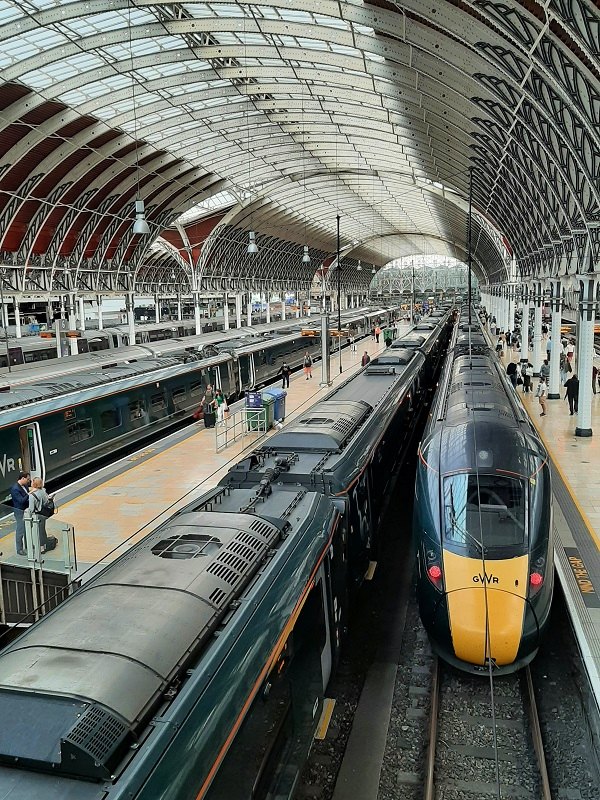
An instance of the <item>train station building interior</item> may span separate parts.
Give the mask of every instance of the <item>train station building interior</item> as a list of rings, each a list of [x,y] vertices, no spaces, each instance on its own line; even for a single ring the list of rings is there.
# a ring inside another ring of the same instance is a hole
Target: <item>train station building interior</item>
[[[443,317],[480,328],[505,371],[510,362],[533,367],[532,393],[513,388],[531,431],[543,443],[552,472],[554,561],[589,688],[589,709],[600,718],[600,37],[600,7],[591,0],[223,0],[176,2],[138,0],[0,0],[0,633],[8,643],[78,592],[198,497],[220,485],[237,462],[254,464],[252,453],[384,356],[394,340],[416,334],[415,325]],[[53,551],[14,515],[9,492],[23,470],[56,492],[56,512],[44,523]],[[36,781],[19,790],[20,770],[7,766],[0,735],[0,796],[26,800]],[[65,793],[49,786],[47,799],[149,798],[132,778],[130,794]],[[563,367],[569,346],[571,373],[579,377],[577,400],[571,414]],[[367,774],[356,800],[405,796],[377,794],[378,769]],[[212,786],[216,765],[192,796],[226,800]],[[218,389],[225,395],[223,410],[216,402],[214,428],[204,399]],[[132,393],[143,382],[149,391],[113,402],[117,384]],[[540,376],[546,376],[547,411],[539,402]],[[0,637],[0,719],[3,713],[2,641]],[[248,400],[263,389],[273,400]],[[170,800],[188,798],[172,786]],[[600,724],[593,738],[600,754]]]

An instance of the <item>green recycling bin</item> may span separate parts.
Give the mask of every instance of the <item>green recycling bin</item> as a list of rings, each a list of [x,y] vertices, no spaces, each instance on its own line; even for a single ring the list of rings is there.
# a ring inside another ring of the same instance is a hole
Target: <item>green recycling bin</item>
[[[263,390],[262,395],[262,399],[263,407],[266,411],[266,430],[270,430],[274,424],[274,413],[276,398]]]
[[[284,389],[277,387],[266,388],[262,393],[264,399],[267,394],[275,399],[273,414],[274,421],[283,422],[285,418],[286,408],[286,399],[287,393]]]

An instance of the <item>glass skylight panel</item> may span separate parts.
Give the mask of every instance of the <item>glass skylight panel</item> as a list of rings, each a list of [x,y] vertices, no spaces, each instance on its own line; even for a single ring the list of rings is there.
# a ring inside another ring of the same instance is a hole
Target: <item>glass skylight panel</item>
[[[22,9],[19,4],[12,2],[7,2],[4,0],[0,0],[0,18],[4,25],[14,19],[22,18],[23,14]]]
[[[123,12],[113,11],[96,14],[92,14],[62,21],[60,25],[71,33],[81,38],[89,37],[94,35],[128,27],[129,23],[129,18],[127,14]],[[132,12],[132,24],[137,24],[139,21],[135,12]],[[151,22],[154,19],[148,14]]]
[[[134,58],[142,56],[170,50],[180,49],[187,46],[181,38],[172,36],[162,36],[158,38],[146,38],[133,40],[130,49],[129,42],[119,43],[112,45],[108,45],[102,49],[106,54],[117,61],[130,61],[132,51]]]
[[[177,220],[178,223],[184,225],[189,222],[203,218],[232,205],[236,202],[236,198],[230,191],[222,191],[200,202],[181,215]]]
[[[67,105],[78,105],[82,103],[122,89],[131,85],[131,80],[129,76],[118,74],[99,81],[94,81],[81,86],[74,90],[68,91],[58,96],[59,100]]]
[[[230,5],[217,3],[219,4],[211,4],[211,8],[213,12],[214,16],[223,18],[226,17],[243,17],[245,12],[237,5],[232,4]]]

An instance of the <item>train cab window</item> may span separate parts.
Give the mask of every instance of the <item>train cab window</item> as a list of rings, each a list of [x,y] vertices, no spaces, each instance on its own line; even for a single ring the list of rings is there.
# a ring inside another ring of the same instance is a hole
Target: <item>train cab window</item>
[[[120,427],[121,423],[120,409],[114,407],[103,410],[100,414],[100,419],[102,430],[107,431]]]
[[[113,347],[116,348],[119,346],[118,337],[116,334],[112,334]]]
[[[93,437],[94,433],[93,428],[93,424],[91,419],[84,419],[71,422],[67,427],[67,432],[70,444],[73,445],[77,444]]]
[[[144,415],[146,410],[145,405],[143,400],[135,400],[128,403],[129,412],[129,417],[130,421],[140,420]]]
[[[526,532],[526,490],[524,482],[520,479],[497,475],[487,475],[461,474],[447,477],[444,483],[445,528],[444,533],[446,541],[459,545],[489,548],[522,546],[525,542]]]

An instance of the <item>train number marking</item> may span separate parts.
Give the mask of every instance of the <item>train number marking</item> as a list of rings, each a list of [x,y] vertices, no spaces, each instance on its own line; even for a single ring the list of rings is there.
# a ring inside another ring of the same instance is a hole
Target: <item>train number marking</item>
[[[499,578],[490,574],[484,573],[483,575],[479,574],[472,576],[473,583],[490,584],[499,584]]]
[[[15,460],[12,458],[8,458],[6,454],[3,454],[2,460],[0,460],[0,470],[2,477],[6,477],[7,472],[14,472],[16,468],[15,465]]]

